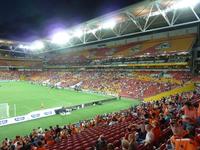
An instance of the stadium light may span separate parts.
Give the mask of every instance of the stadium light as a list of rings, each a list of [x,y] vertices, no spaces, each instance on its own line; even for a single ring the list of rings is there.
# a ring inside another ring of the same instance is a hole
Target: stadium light
[[[182,0],[178,1],[177,3],[175,3],[173,7],[175,8],[173,9],[180,9],[189,7],[193,7],[194,8],[199,2],[200,4],[200,1],[198,0]]]
[[[51,41],[53,42],[51,43],[60,44],[62,45],[67,43],[70,39],[70,37],[66,31],[60,31],[56,33],[52,36]]]
[[[28,46],[27,46],[20,44],[19,46],[18,44],[18,48],[23,49],[28,49]]]
[[[79,38],[83,35],[83,31],[80,29],[78,29],[74,31],[73,36],[75,37],[79,37]]]
[[[91,33],[95,34],[99,29],[100,31],[100,28],[94,28],[96,29],[92,29],[85,32],[88,34]]]
[[[113,29],[116,25],[117,24],[115,20],[114,19],[110,19],[112,20],[109,20],[103,23],[102,26],[103,29]]]
[[[173,10],[182,9],[189,7],[190,7],[194,8],[199,2],[200,4],[200,0],[190,0],[192,1],[188,0],[180,0],[175,2],[174,1],[173,5],[163,10],[162,10],[165,14]],[[156,12],[152,12],[150,16],[152,17],[153,16],[157,16],[162,14],[158,11],[154,11]]]
[[[30,49],[30,46],[21,44],[17,46],[19,47],[17,48],[24,49]]]
[[[43,49],[45,47],[43,42],[41,41],[35,41],[30,45],[29,49],[32,50],[36,50]]]
[[[17,47],[23,49],[24,47],[25,46],[21,44]]]

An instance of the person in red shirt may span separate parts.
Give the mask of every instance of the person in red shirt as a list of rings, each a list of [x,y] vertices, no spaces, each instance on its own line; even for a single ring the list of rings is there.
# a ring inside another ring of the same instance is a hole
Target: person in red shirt
[[[161,130],[158,123],[156,121],[153,125],[153,127],[152,131],[154,135],[155,139],[155,142],[157,139],[158,141],[161,135]]]

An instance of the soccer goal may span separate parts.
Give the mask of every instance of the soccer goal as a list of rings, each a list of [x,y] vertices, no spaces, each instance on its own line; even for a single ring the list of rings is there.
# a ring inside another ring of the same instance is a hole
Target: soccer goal
[[[9,116],[9,107],[8,103],[0,103],[0,119],[8,118]]]

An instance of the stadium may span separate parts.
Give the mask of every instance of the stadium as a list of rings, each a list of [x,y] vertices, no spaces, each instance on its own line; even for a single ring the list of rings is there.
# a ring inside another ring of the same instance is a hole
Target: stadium
[[[146,0],[115,11],[68,28],[60,28],[50,36],[39,38],[31,42],[4,39],[0,39],[0,150],[7,150],[154,150],[196,150],[200,148],[200,0]]]

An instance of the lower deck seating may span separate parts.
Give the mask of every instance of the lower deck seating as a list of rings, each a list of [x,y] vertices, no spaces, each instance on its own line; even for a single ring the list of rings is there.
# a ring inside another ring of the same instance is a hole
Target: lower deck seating
[[[138,137],[133,138],[137,150],[150,150],[158,148],[159,149],[166,149],[169,139],[172,135],[173,131],[171,127],[172,120],[177,119],[182,119],[178,117],[184,105],[189,101],[192,105],[200,103],[200,95],[197,93],[190,93],[192,92],[179,95],[171,96],[171,98],[166,98],[159,101],[154,102],[150,103],[142,103],[136,107],[133,107],[129,109],[118,112],[96,116],[96,117],[90,120],[81,121],[77,124],[65,126],[63,129],[58,126],[54,128],[46,129],[43,133],[40,129],[36,130],[34,129],[30,135],[25,137],[25,138],[18,136],[12,141],[17,141],[22,144],[24,141],[29,142],[33,140],[36,143],[41,140],[44,146],[43,149],[56,150],[94,150],[98,139],[102,134],[107,144],[108,143],[112,143],[115,148],[115,150],[120,149],[124,146],[121,141],[129,140],[131,134],[135,135],[138,134]],[[141,140],[140,139],[145,132],[145,136],[150,133],[153,134],[153,140],[148,142],[147,137]],[[71,129],[71,132],[65,136],[61,136],[61,132],[66,130],[64,129]],[[32,144],[32,149],[40,150],[40,144]],[[2,146],[2,150],[8,150],[4,147],[7,147],[7,142],[3,141]],[[197,123],[196,128],[196,135],[198,135],[200,126],[199,127]],[[180,105],[181,103],[182,107],[175,106]],[[144,140],[146,144],[142,144]],[[145,131],[142,130],[145,126]],[[147,128],[151,127],[150,130]]]

